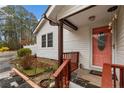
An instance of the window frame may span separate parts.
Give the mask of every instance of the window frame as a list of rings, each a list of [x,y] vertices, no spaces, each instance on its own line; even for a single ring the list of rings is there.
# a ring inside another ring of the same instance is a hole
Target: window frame
[[[53,32],[49,33],[47,33],[47,47],[53,47]],[[49,36],[50,34],[51,36],[52,37]],[[51,44],[50,45],[50,43],[51,43]]]
[[[41,37],[41,46],[42,48],[46,48],[47,46],[46,42],[47,44],[47,38],[46,34],[43,34]],[[45,46],[43,46],[43,42],[45,44]],[[45,39],[42,38],[45,36]],[[44,40],[45,41],[43,41],[43,40]]]

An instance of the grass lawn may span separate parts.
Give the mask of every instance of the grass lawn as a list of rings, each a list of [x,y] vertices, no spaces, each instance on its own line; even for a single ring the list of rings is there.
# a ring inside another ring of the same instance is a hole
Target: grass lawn
[[[29,76],[32,76],[45,72],[45,68],[41,67],[43,68],[34,68],[36,67],[28,69],[23,69],[22,67],[18,66],[16,66],[16,68],[25,74]]]
[[[36,62],[34,63],[33,64],[30,69],[22,69],[24,68],[20,65],[20,61],[22,60],[18,59],[14,61],[15,67],[23,73],[27,75],[28,76],[34,76],[40,74],[44,74],[42,73],[48,72],[49,74],[49,72],[53,73],[58,67],[58,65],[56,61],[54,60],[52,60],[44,58],[38,58],[38,61],[35,61],[33,58],[33,62]],[[36,64],[38,65],[37,68],[33,65]],[[36,63],[37,62],[39,63]]]
[[[36,74],[43,73],[45,70],[45,68],[32,68],[30,69],[26,69],[28,70],[22,69],[22,72],[29,76],[38,75]]]

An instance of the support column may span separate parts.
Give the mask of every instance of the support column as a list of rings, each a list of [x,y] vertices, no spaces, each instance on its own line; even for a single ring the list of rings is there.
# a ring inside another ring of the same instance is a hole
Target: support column
[[[63,60],[63,20],[61,20],[59,21],[58,32],[58,56],[59,66],[62,64]]]
[[[59,66],[62,64],[63,60],[63,21],[61,20],[59,21],[58,30],[58,65],[59,63],[58,67]],[[61,88],[63,84],[61,83],[63,83],[62,80],[62,72],[56,79],[56,84],[55,84],[57,88]]]

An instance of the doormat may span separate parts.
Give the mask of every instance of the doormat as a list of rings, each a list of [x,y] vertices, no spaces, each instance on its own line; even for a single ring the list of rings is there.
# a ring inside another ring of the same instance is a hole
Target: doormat
[[[102,72],[94,70],[91,70],[90,73],[91,74],[99,76],[102,76]]]
[[[100,76],[102,77],[102,72],[94,70],[92,70],[91,69],[90,74]],[[114,79],[114,74],[112,74],[112,79]],[[116,75],[116,80],[118,80],[117,76]]]
[[[72,81],[72,82],[85,88],[100,88],[97,86],[92,84],[91,85],[89,81],[81,78],[76,78],[70,81]]]

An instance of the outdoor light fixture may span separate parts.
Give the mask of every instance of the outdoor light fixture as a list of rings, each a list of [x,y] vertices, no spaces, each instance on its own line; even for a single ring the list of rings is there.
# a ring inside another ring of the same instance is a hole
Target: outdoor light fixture
[[[119,6],[113,6],[111,7],[106,11],[111,12],[112,12],[116,10],[118,7]]]
[[[95,16],[91,16],[88,18],[90,21],[94,21],[95,20]]]

